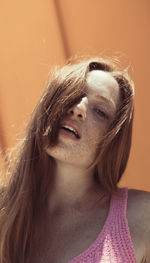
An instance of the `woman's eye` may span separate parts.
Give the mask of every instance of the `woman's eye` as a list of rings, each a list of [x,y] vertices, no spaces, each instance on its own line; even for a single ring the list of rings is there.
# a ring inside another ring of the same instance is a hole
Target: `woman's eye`
[[[109,119],[108,115],[106,113],[99,109],[95,109],[98,114],[99,115],[105,119]]]

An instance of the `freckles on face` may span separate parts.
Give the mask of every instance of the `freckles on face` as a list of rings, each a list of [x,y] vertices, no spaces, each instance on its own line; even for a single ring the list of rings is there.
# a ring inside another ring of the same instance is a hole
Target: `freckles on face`
[[[80,128],[82,132],[82,137],[78,140],[72,140],[71,138],[62,136],[60,132],[58,144],[54,147],[46,150],[48,154],[49,154],[56,159],[67,162],[77,165],[87,167],[93,162],[99,144],[102,138],[110,124],[115,115],[118,103],[119,103],[119,87],[116,81],[109,73],[99,70],[95,70],[88,73],[86,84],[87,86],[87,92],[86,99],[83,98],[80,102],[73,106],[68,112],[63,120],[72,121]]]
[[[108,121],[106,121],[99,116],[99,115],[96,111],[96,110],[93,105],[87,114],[87,117],[86,124],[83,135],[84,135],[83,137],[86,144],[88,144],[90,151],[94,150],[98,144],[99,144],[102,139],[102,137],[104,134],[106,130],[108,125]]]

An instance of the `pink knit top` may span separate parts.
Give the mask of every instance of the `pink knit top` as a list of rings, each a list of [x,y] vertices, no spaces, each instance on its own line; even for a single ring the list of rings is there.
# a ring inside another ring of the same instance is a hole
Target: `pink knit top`
[[[102,230],[95,241],[84,251],[76,257],[67,263],[137,263],[135,253],[131,239],[127,220],[126,216],[126,212],[128,193],[128,189],[126,188],[119,189],[119,193],[121,193],[121,196],[112,195],[110,203],[110,206],[108,215]]]

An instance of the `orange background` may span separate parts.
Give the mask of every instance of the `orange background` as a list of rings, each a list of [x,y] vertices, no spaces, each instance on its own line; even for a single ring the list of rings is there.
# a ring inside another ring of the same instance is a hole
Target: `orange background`
[[[16,144],[21,133],[48,80],[48,74],[52,66],[58,64],[63,64],[69,56],[80,55],[92,55],[119,56],[121,61],[124,66],[131,65],[130,72],[135,83],[136,92],[135,101],[135,115],[132,148],[127,170],[120,184],[150,191],[150,177],[149,173],[150,167],[150,113],[149,109],[150,103],[150,89],[149,85],[150,69],[150,34],[149,30],[150,26],[150,1],[146,0],[128,0],[124,1],[118,0],[107,0],[103,1],[99,0],[28,0],[24,1],[16,0],[10,1],[6,0],[1,2],[0,15],[0,121],[0,147],[3,152]]]

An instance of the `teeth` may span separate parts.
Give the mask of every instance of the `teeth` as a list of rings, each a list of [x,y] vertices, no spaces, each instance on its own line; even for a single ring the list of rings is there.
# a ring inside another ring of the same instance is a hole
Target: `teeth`
[[[63,125],[62,128],[64,128],[68,129],[73,132],[74,132],[77,137],[78,135],[79,134],[75,131],[77,130],[75,130],[71,127],[67,125]]]

